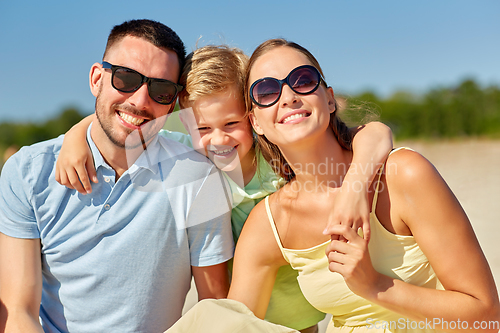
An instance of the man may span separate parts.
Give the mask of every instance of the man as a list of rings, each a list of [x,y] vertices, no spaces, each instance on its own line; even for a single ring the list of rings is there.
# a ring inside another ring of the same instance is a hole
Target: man
[[[0,181],[0,328],[9,332],[163,332],[179,318],[193,274],[200,299],[226,297],[228,288],[226,261],[232,257],[233,247],[230,223],[230,210],[223,182],[216,168],[203,156],[187,149],[181,145],[157,136],[157,123],[173,109],[180,86],[176,85],[185,57],[184,45],[172,30],[160,23],[147,20],[133,20],[114,27],[110,34],[102,62],[93,65],[90,72],[90,88],[96,99],[96,120],[89,129],[87,139],[92,151],[99,182],[95,184],[92,193],[84,196],[55,182],[55,164],[63,137],[26,147],[9,159],[4,167]]]

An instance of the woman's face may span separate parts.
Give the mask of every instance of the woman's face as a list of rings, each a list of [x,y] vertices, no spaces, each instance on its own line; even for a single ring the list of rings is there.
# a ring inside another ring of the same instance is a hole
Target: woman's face
[[[280,98],[277,103],[269,107],[253,106],[253,112],[250,117],[255,130],[258,134],[265,135],[267,139],[279,146],[293,144],[317,137],[325,133],[330,119],[330,113],[334,111],[334,96],[331,88],[325,88],[322,84],[314,93],[307,95],[301,95],[294,92],[288,85],[284,83]],[[290,47],[282,46],[273,49],[259,57],[254,63],[249,74],[249,81],[250,85],[257,80],[266,77],[272,77],[278,79],[283,79],[295,68],[302,65],[312,65],[306,55]]]

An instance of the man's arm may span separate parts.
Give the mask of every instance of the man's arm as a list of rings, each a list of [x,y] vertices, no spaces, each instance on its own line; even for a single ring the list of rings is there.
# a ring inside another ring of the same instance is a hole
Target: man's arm
[[[227,262],[211,266],[201,267],[192,266],[192,271],[198,294],[198,300],[213,298],[217,299],[226,298],[229,290],[229,282]]]
[[[42,275],[41,264],[40,239],[19,239],[10,237],[0,233],[0,330],[10,333],[17,333],[44,332],[39,321],[39,312],[42,290]]]

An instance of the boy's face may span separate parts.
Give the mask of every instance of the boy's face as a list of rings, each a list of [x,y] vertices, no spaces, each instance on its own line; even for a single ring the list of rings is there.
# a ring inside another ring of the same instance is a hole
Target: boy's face
[[[237,94],[233,92],[227,92],[209,96],[205,96],[197,100],[192,107],[194,115],[195,121],[187,122],[183,120],[193,140],[194,149],[202,150],[214,163],[218,168],[224,171],[231,171],[241,164],[244,169],[253,162],[253,134],[251,125],[248,119],[245,115],[245,108],[241,98],[236,98]]]

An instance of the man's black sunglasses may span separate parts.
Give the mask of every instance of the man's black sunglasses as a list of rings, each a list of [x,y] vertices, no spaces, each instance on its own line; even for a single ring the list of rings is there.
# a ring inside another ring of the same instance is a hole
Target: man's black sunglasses
[[[102,64],[103,68],[112,70],[112,77],[111,82],[113,87],[120,92],[129,93],[133,92],[139,89],[144,83],[148,83],[148,92],[150,97],[156,102],[160,104],[167,105],[175,101],[178,93],[183,90],[183,86],[167,80],[147,77],[136,71],[126,67],[114,65],[104,61]]]

